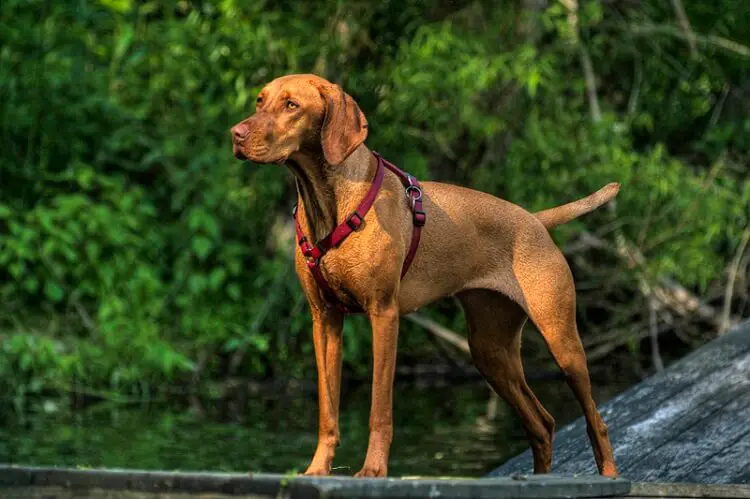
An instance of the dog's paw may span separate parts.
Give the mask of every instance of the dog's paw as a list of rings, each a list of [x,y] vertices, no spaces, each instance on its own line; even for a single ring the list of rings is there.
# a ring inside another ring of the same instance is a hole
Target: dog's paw
[[[616,468],[614,463],[606,463],[603,467],[603,468],[600,474],[605,477],[612,478],[618,478],[619,474]]]
[[[387,477],[387,468],[379,466],[371,466],[365,465],[361,470],[353,476],[357,478],[370,477]]]
[[[330,469],[326,467],[316,466],[311,465],[304,473],[305,476],[326,476],[330,475]]]

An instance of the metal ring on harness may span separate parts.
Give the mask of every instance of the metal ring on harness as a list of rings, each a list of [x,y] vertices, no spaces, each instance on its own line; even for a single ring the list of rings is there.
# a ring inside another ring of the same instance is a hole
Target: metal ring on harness
[[[418,186],[414,185],[410,185],[405,188],[405,193],[407,198],[413,202],[418,201],[422,199],[423,193],[422,189]],[[416,196],[412,196],[410,192],[416,192],[417,194]]]

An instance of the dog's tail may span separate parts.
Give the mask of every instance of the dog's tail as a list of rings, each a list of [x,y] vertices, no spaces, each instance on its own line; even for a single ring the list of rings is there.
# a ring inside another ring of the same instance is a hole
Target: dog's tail
[[[620,183],[610,183],[590,195],[575,201],[559,206],[533,213],[543,224],[548,229],[564,224],[578,217],[594,210],[607,202],[616,196],[619,191]]]

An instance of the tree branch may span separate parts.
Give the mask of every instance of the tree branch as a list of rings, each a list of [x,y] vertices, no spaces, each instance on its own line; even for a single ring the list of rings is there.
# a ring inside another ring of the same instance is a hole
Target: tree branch
[[[568,21],[573,37],[575,45],[579,52],[579,56],[586,86],[587,97],[592,120],[596,123],[601,122],[601,112],[598,99],[596,87],[596,77],[588,50],[582,42],[580,38],[578,18],[578,0],[558,0],[568,9]]]
[[[681,0],[671,0],[672,6],[681,28],[684,36],[689,46],[692,58],[697,58],[698,54],[695,35],[691,28],[690,22],[684,9]]]
[[[732,40],[718,36],[710,35],[705,36],[694,33],[694,37],[697,42],[702,45],[710,45],[715,46],[744,57],[750,57],[750,48]],[[684,39],[685,35],[680,31],[671,26],[664,26],[649,24],[637,26],[633,25],[630,28],[634,34],[645,35],[660,34]]]
[[[652,361],[657,372],[663,371],[664,365],[660,354],[660,350],[658,340],[658,322],[657,317],[658,313],[658,305],[655,298],[652,295],[649,299],[649,329],[652,353]]]
[[[470,351],[468,341],[462,336],[426,317],[417,313],[413,313],[405,316],[405,318],[417,324],[426,329],[434,335],[453,345],[460,350],[469,355]]]
[[[434,335],[448,342],[456,347],[463,352],[469,355],[471,354],[468,342],[464,337],[420,314],[412,313],[404,317],[426,329]],[[490,422],[496,419],[499,397],[492,388],[488,386],[490,389],[490,395],[488,401],[485,421]]]
[[[646,297],[650,292],[657,298],[658,308],[667,308],[681,316],[693,314],[718,328],[721,321],[720,314],[715,308],[699,299],[683,286],[668,278],[664,278],[656,285],[650,285],[646,282],[647,288],[642,288],[643,281],[639,281],[639,287]],[[595,248],[604,250],[623,259],[628,267],[634,270],[645,265],[645,258],[639,250],[629,245],[623,238],[617,247],[587,231],[580,233],[579,240],[570,247],[577,253],[587,248]],[[568,254],[567,247],[564,252]]]
[[[591,60],[587,48],[579,41],[579,55],[586,85],[588,101],[592,120],[596,123],[601,122],[601,112],[598,99],[596,87],[596,78]]]

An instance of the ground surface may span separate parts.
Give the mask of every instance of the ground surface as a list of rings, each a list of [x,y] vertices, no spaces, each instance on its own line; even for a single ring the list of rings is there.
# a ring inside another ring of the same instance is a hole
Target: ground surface
[[[635,386],[600,407],[602,415],[608,425],[617,463],[622,476],[632,481],[682,482],[715,484],[732,483],[750,484],[750,321],[697,350],[659,374]],[[556,474],[596,473],[593,455],[587,438],[583,418],[579,419],[559,431],[554,442],[555,451],[552,471]],[[492,472],[490,477],[532,472],[531,452],[526,451]]]

